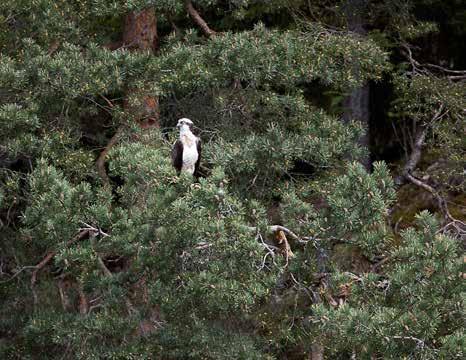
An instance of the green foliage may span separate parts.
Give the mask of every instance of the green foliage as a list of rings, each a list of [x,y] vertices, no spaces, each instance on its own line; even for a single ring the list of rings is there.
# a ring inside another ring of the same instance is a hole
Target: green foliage
[[[418,216],[419,230],[409,229],[402,234],[402,242],[398,248],[392,250],[391,254],[397,261],[389,267],[383,276],[372,274],[365,275],[352,284],[352,294],[350,302],[335,310],[319,305],[314,307],[314,317],[317,327],[313,331],[325,333],[331,341],[327,345],[330,353],[337,353],[343,350],[355,349],[360,355],[381,354],[385,358],[397,358],[404,357],[424,359],[433,359],[445,356],[449,358],[463,358],[464,338],[460,340],[463,326],[462,321],[462,287],[458,279],[462,267],[459,248],[455,239],[438,234],[438,225],[430,213],[424,212]],[[351,278],[343,273],[334,279],[339,283],[351,282]],[[364,304],[364,307],[355,307],[356,304]]]
[[[332,233],[344,239],[350,234],[355,234],[350,237],[349,241],[354,242],[363,250],[370,254],[378,254],[386,241],[387,234],[383,224],[386,216],[386,212],[395,197],[392,179],[384,163],[375,163],[373,172],[370,176],[360,164],[354,164],[348,168],[348,174],[337,179],[334,187],[327,198],[331,213],[330,218]]]
[[[374,31],[369,38],[346,32],[345,1],[334,3],[278,0],[192,1],[203,17],[220,33],[207,40],[186,12],[185,1],[122,0],[30,1],[6,1],[0,3],[0,298],[0,354],[2,358],[157,359],[275,359],[306,353],[313,343],[322,343],[329,358],[378,355],[389,358],[454,358],[463,356],[461,265],[459,244],[441,230],[432,216],[422,212],[417,227],[404,230],[400,241],[387,223],[396,193],[387,165],[376,162],[370,172],[353,160],[368,152],[358,141],[367,129],[356,121],[341,122],[341,109],[316,107],[326,94],[345,94],[367,82],[391,78],[396,88],[393,118],[422,123],[429,121],[441,104],[447,113],[434,125],[432,139],[455,150],[450,159],[459,170],[465,143],[458,134],[464,110],[464,84],[427,73],[406,74],[404,65],[395,68],[390,52],[403,41],[416,39],[434,30],[435,25],[415,19],[412,2],[377,2],[368,6]],[[192,117],[204,142],[200,179],[176,173],[170,162],[170,149],[176,134],[173,127],[179,117]],[[107,49],[107,43],[120,39],[126,14],[154,7],[159,24],[160,46],[157,53]],[[145,96],[157,97],[160,107],[160,129],[143,130],[136,125],[139,118],[132,105],[142,104]],[[335,248],[345,246],[369,266],[349,273]],[[100,178],[94,163],[117,131],[118,139],[104,159],[109,183]],[[285,232],[288,243],[279,243],[271,225],[282,225],[297,235]],[[316,14],[344,30],[334,30],[310,20]],[[384,255],[392,259],[379,271],[366,270]],[[339,294],[342,286],[350,284],[351,294]]]

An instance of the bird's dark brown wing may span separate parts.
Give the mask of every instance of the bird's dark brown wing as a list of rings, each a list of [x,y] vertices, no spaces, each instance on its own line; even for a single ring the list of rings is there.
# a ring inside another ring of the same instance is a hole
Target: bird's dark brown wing
[[[172,160],[172,164],[178,172],[180,172],[182,168],[183,146],[182,142],[178,139],[173,146],[172,149],[171,156]]]
[[[201,152],[202,148],[201,144],[201,140],[199,137],[197,140],[197,147],[198,157],[197,161],[195,165],[195,170],[193,175],[197,177],[199,176],[199,172],[198,174],[200,164],[201,156]]]

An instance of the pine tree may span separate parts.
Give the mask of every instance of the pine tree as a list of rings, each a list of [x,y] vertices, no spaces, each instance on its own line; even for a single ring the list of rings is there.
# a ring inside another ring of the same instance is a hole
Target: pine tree
[[[7,1],[0,3],[0,186],[1,266],[0,354],[5,358],[112,358],[215,359],[332,358],[462,358],[464,349],[460,238],[464,233],[463,220],[450,212],[446,198],[452,187],[432,184],[417,174],[421,148],[426,139],[449,152],[448,167],[459,173],[464,160],[464,142],[458,132],[464,125],[464,84],[462,71],[431,67],[416,60],[410,43],[437,30],[434,24],[417,20],[415,7],[388,1],[366,4],[375,16],[365,37],[347,30],[344,4],[298,1],[151,1],[147,0]],[[414,144],[396,180],[398,184],[408,182],[432,194],[442,215],[437,219],[425,211],[417,216],[418,223],[399,234],[390,224],[397,187],[387,165],[376,161],[369,170],[358,162],[370,154],[360,141],[368,129],[357,117],[342,122],[341,100],[367,83],[373,84],[389,78],[396,90],[391,112],[395,122],[410,121],[418,125],[420,142]],[[180,116],[193,119],[204,142],[200,179],[177,173],[170,163],[171,144],[177,135],[173,127]],[[435,173],[437,182],[445,184],[446,173]],[[406,62],[393,57],[406,54]]]

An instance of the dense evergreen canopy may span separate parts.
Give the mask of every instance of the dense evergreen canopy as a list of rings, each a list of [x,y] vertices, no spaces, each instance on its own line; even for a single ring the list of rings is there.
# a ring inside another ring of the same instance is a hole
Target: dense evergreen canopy
[[[4,0],[0,5],[0,357],[9,359],[323,359],[370,359],[383,358],[443,359],[464,358],[464,265],[462,254],[466,235],[465,142],[466,80],[465,61],[466,7],[460,0],[448,2],[434,0],[408,1],[171,0]],[[178,135],[175,126],[181,116],[192,119],[204,144],[200,178],[177,172],[170,163],[170,148]]]

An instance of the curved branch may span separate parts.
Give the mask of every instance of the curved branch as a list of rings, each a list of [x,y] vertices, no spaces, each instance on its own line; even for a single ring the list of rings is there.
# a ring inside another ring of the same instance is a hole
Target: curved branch
[[[448,113],[448,110],[443,113],[444,106],[442,103],[439,108],[430,121],[426,124],[420,125],[415,135],[413,146],[411,153],[404,167],[401,175],[394,180],[397,185],[402,185],[408,180],[407,175],[411,174],[416,167],[418,163],[421,158],[422,152],[422,148],[428,131],[431,126],[438,120]]]
[[[186,7],[188,12],[190,16],[193,20],[201,29],[206,36],[209,37],[215,36],[217,33],[208,26],[208,25],[200,15],[199,13],[194,7],[191,0],[186,0]]]
[[[110,185],[110,180],[108,176],[105,168],[105,164],[106,158],[110,150],[118,141],[123,131],[124,127],[125,126],[121,125],[119,127],[108,143],[104,149],[100,154],[97,160],[96,161],[96,165],[99,176],[101,177],[103,182],[106,187]]]
[[[35,291],[35,284],[37,280],[37,276],[39,271],[45,267],[54,257],[58,251],[50,251],[34,268],[31,278],[31,282],[30,282],[35,304],[37,303],[37,295]],[[83,239],[90,233],[90,229],[83,229],[74,237],[67,242],[66,247],[78,241]]]
[[[451,215],[445,200],[434,188],[427,184],[416,178],[410,174],[406,174],[405,176],[407,180],[420,187],[427,191],[433,195],[437,201],[440,209],[444,214],[445,218],[454,221],[456,220]]]
[[[288,235],[295,240],[299,241],[300,239],[296,234],[287,228],[283,226],[279,225],[273,225],[268,227],[268,230],[274,233],[275,233],[278,231],[282,231]]]

